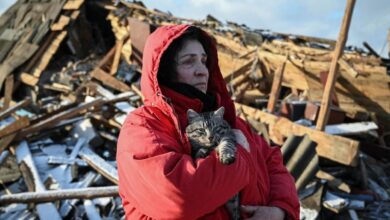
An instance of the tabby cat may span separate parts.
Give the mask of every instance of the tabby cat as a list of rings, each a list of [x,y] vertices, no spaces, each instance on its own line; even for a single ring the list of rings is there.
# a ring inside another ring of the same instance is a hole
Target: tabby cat
[[[227,122],[223,119],[224,111],[224,107],[220,107],[218,110],[204,113],[198,113],[191,109],[187,110],[188,125],[186,128],[186,133],[192,146],[192,158],[204,158],[208,156],[211,151],[215,149],[219,157],[219,161],[223,164],[227,165],[232,163],[235,161],[236,143],[235,135]],[[233,220],[240,220],[239,207],[239,194],[237,194],[227,202],[226,206]]]
[[[231,129],[229,125],[223,118],[224,111],[224,107],[220,107],[218,110],[209,112],[202,113],[198,113],[191,109],[187,110],[188,125],[186,128],[186,132],[192,146],[192,158],[204,158],[209,155],[210,152],[215,149],[218,153],[219,159],[222,164],[229,164],[233,163],[235,159],[236,145],[235,136]]]

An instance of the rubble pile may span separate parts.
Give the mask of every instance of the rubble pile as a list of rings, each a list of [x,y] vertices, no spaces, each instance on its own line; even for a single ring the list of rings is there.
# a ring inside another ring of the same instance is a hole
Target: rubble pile
[[[146,8],[141,2],[77,0],[26,1],[19,0],[0,17],[0,87],[2,96],[0,116],[0,219],[71,219],[78,218],[101,219],[123,219],[124,214],[117,187],[118,180],[115,157],[117,137],[127,114],[141,105],[143,100],[139,84],[142,66],[142,52],[147,36],[160,25],[189,23],[199,26],[211,34],[217,42],[219,63],[230,93],[235,101],[238,114],[249,122],[270,144],[281,146],[285,164],[295,179],[301,202],[301,219],[390,219],[390,102],[389,60],[381,57],[365,42],[364,48],[347,47],[338,63],[340,67],[328,123],[324,131],[316,130],[321,101],[335,44],[333,40],[254,29],[232,22],[222,22],[210,15],[203,20],[195,20],[176,17],[169,13]]]

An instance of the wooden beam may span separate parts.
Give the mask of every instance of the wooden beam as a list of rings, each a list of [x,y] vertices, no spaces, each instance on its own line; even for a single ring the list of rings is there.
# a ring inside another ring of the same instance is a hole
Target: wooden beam
[[[344,58],[340,58],[338,61],[338,63],[340,66],[342,68],[349,74],[353,77],[356,78],[359,74]]]
[[[337,77],[338,67],[338,61],[341,57],[348,37],[348,32],[352,15],[353,10],[356,0],[348,0],[346,9],[341,28],[334,53],[334,56],[332,60],[328,77],[327,82],[325,88],[320,110],[319,117],[316,127],[319,130],[324,130],[326,124],[328,120],[331,102],[331,97],[332,97]]]
[[[22,74],[21,72],[20,78],[21,82],[25,84],[31,86],[35,86],[38,82],[39,80],[40,79],[32,75],[25,72],[23,72]]]
[[[86,110],[91,107],[95,107],[99,106],[105,102],[101,99],[99,98],[90,102],[84,103],[78,106],[59,113],[58,114],[39,122],[27,128],[22,130],[18,136],[21,137],[25,137],[32,134],[40,131],[44,129],[47,129],[66,119],[77,116],[80,112]]]
[[[99,173],[111,181],[116,184],[118,184],[119,180],[118,179],[118,174],[116,168],[112,166],[112,165],[108,163],[102,158],[97,154],[90,149],[89,147],[85,146],[80,150],[79,154],[82,159],[83,159],[93,168]]]
[[[6,149],[7,149],[11,142],[12,142],[16,135],[16,133],[15,133],[8,135],[2,138],[0,138],[0,153],[1,153]]]
[[[251,67],[254,61],[252,58],[251,60],[250,60],[246,63],[237,69],[230,73],[225,76],[224,77],[225,82],[228,83],[234,79],[236,77],[242,74],[242,73],[247,71],[247,69]]]
[[[100,68],[107,64],[110,59],[113,59],[111,58],[115,55],[116,47],[117,46],[115,46],[111,48],[109,52],[105,54],[105,55],[99,62],[95,68],[96,69]]]
[[[245,115],[249,115],[256,119],[261,121],[269,126],[269,133],[272,140],[277,144],[282,145],[284,141],[284,138],[290,135],[301,136],[305,134],[309,135],[310,139],[318,144],[316,150],[318,155],[345,165],[356,166],[358,161],[359,143],[358,141],[339,136],[332,135],[297,124],[283,117],[279,117],[262,111],[248,106],[237,103],[235,103],[237,109],[241,110]]]
[[[388,43],[388,56],[390,59],[390,30],[389,28],[388,33],[387,39]]]
[[[64,10],[78,10],[84,2],[84,0],[69,0],[64,4],[63,9]]]
[[[0,138],[8,135],[18,131],[26,127],[30,124],[30,121],[28,117],[21,117],[0,130]]]
[[[8,108],[9,109],[4,109],[4,111],[1,111],[0,114],[0,120],[2,120],[10,115],[21,108],[28,106],[31,102],[31,98],[29,97],[19,102],[13,106]]]
[[[36,63],[38,63],[33,73],[34,76],[38,78],[39,78],[43,70],[44,71],[45,70],[51,59],[54,55],[59,47],[66,36],[67,35],[67,31],[62,31],[58,33],[54,39],[50,44],[47,49],[44,53],[40,58],[40,60]]]
[[[57,200],[72,199],[90,199],[100,197],[113,197],[119,195],[118,190],[118,186],[104,186],[102,187],[91,187],[76,189],[71,189],[53,190],[41,192],[32,192],[20,193],[8,195],[4,195],[0,197],[0,205],[5,205],[13,203],[36,203],[49,202],[53,202]]]
[[[273,113],[274,113],[276,104],[277,100],[278,101],[281,89],[281,85],[282,83],[285,66],[288,58],[286,55],[286,59],[281,66],[277,69],[273,78],[273,80],[271,92],[269,96],[269,99],[267,107],[268,112]]]
[[[316,177],[320,178],[321,179],[327,180],[329,185],[330,186],[335,189],[337,188],[338,189],[347,193],[351,193],[351,189],[350,186],[341,180],[328,173],[324,171],[321,170],[316,173]]]
[[[71,19],[70,18],[70,17],[63,15],[61,15],[57,22],[51,25],[51,31],[61,31],[69,24]]]
[[[96,79],[103,83],[104,85],[108,86],[113,89],[118,90],[122,92],[130,91],[132,89],[126,84],[107,73],[103,70],[100,68],[96,68],[91,72],[91,76]]]
[[[110,74],[113,75],[115,75],[118,69],[118,66],[120,62],[122,48],[124,43],[125,39],[121,39],[123,40],[119,40],[116,45],[115,53],[112,65],[111,66]]]

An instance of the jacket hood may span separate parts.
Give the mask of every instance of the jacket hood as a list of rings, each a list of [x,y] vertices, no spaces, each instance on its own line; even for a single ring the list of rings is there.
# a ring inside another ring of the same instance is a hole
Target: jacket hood
[[[182,35],[191,25],[181,24],[183,25],[170,25],[157,28],[148,38],[145,45],[143,53],[143,61],[141,81],[141,90],[144,96],[144,104],[147,106],[155,106],[159,108],[164,112],[172,116],[173,116],[172,108],[166,101],[157,79],[157,75],[161,58],[164,52],[174,40]],[[225,82],[223,79],[218,63],[218,57],[215,40],[206,33],[207,32],[201,31],[209,42],[210,48],[207,48],[209,52],[208,62],[207,66],[209,71],[208,92],[218,95],[220,97],[220,101],[219,105],[225,107],[225,119],[234,127],[235,112],[234,105],[227,91]]]

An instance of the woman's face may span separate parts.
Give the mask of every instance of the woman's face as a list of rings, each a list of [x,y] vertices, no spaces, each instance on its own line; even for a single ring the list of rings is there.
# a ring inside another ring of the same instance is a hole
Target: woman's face
[[[206,94],[207,89],[208,81],[209,74],[208,69],[206,66],[207,56],[203,47],[199,41],[195,40],[188,40],[185,41],[181,50],[179,50],[175,58],[176,60],[176,71],[177,75],[176,82],[186,83],[196,88]]]

